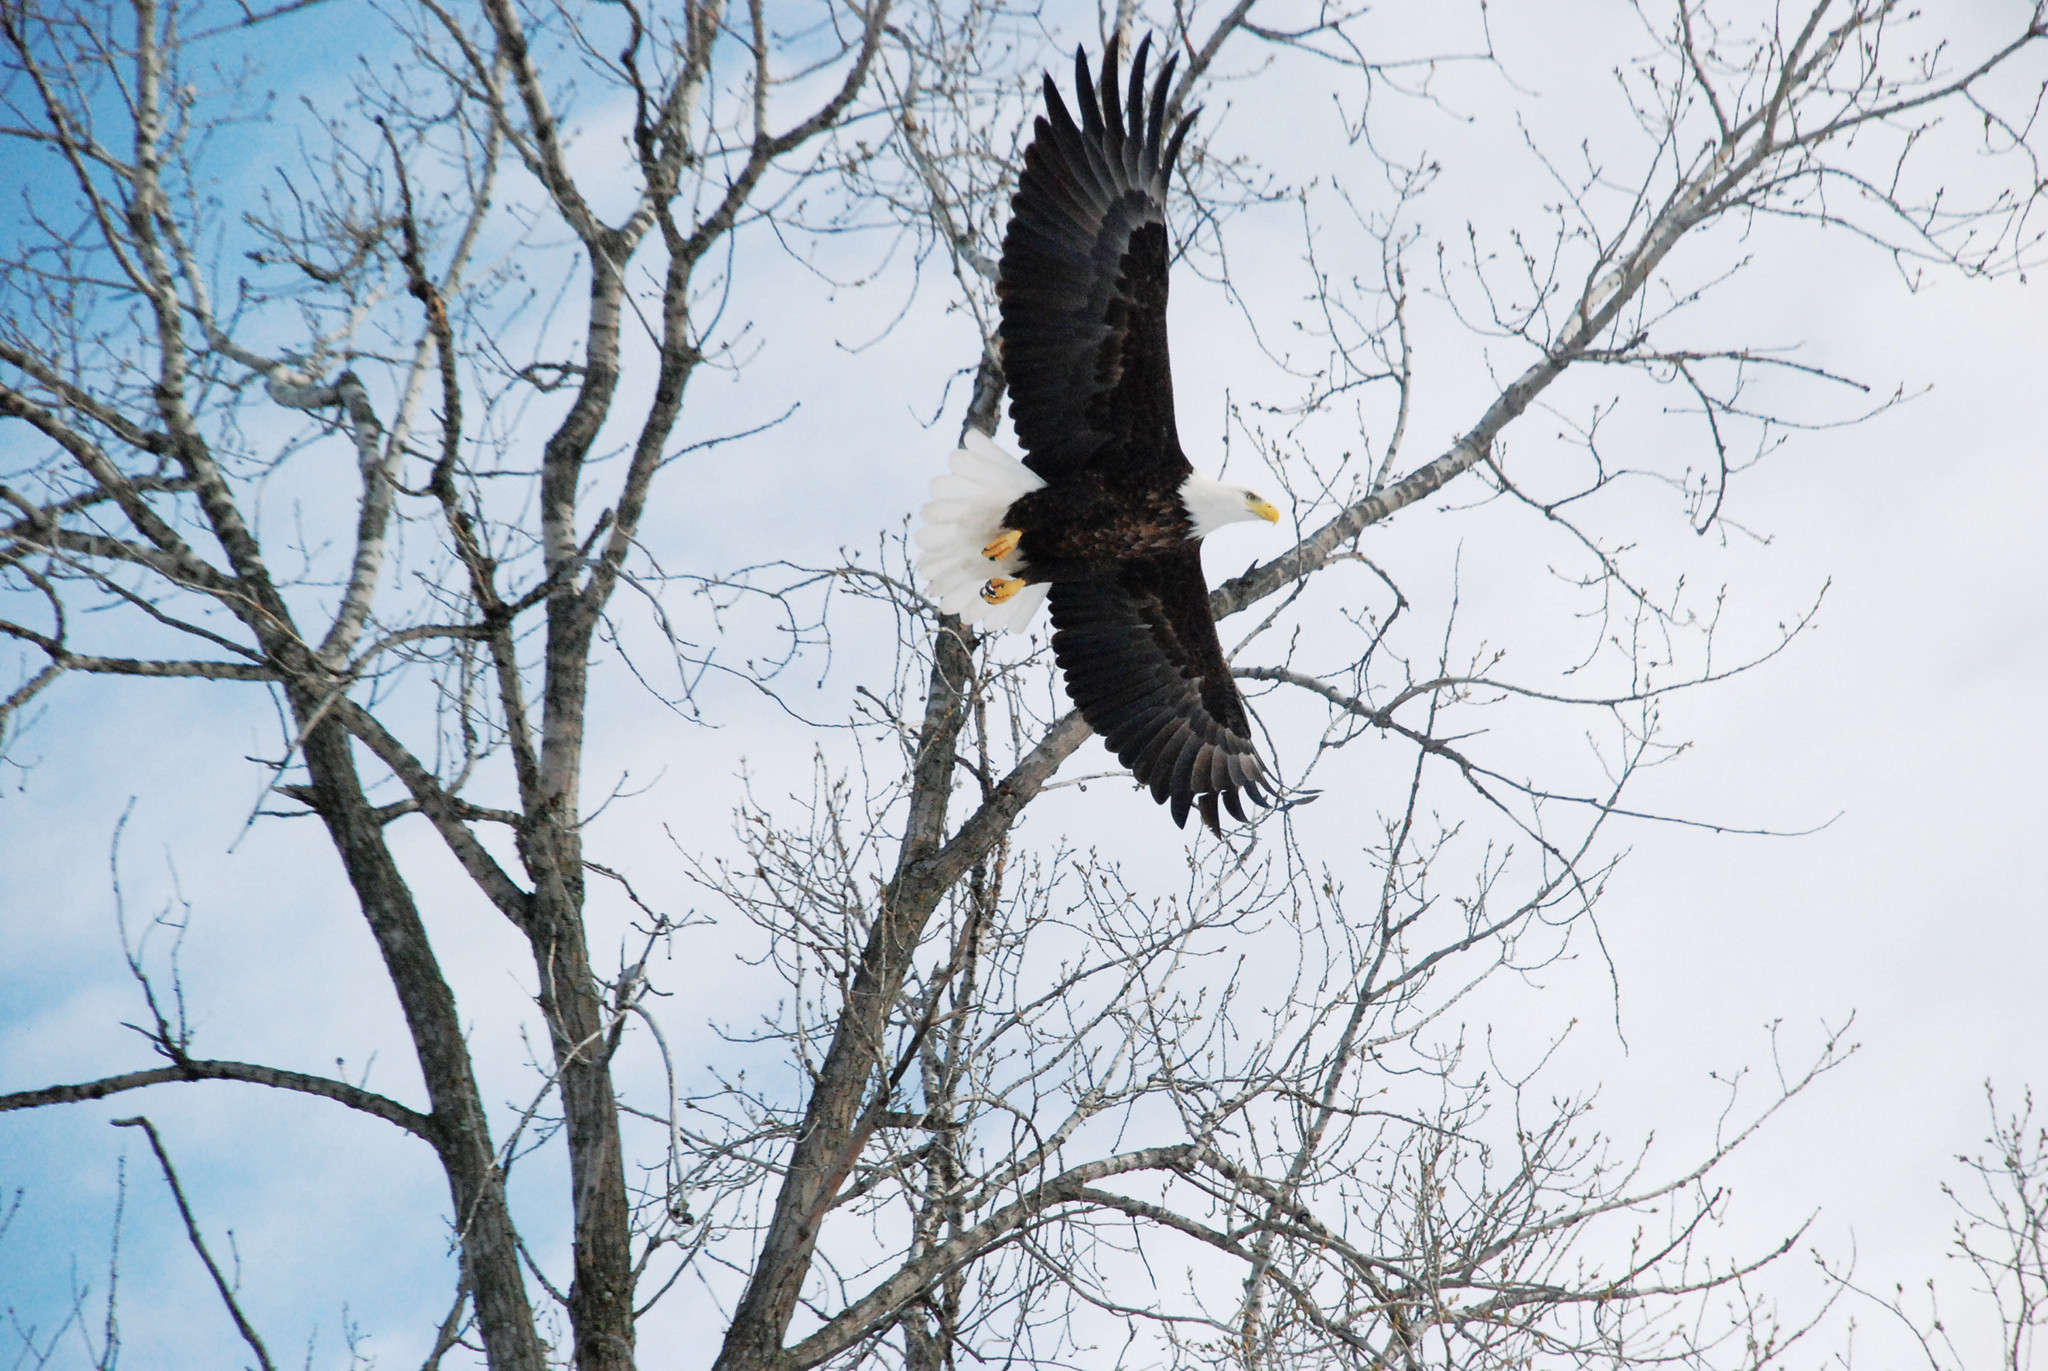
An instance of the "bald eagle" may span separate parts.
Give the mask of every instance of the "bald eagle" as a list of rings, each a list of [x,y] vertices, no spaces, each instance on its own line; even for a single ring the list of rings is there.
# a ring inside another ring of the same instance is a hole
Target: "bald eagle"
[[[1077,125],[1050,76],[1013,202],[999,270],[1000,348],[1022,460],[971,430],[922,514],[920,566],[942,610],[987,629],[1018,629],[1049,601],[1054,655],[1081,716],[1183,827],[1192,806],[1219,832],[1218,803],[1243,822],[1242,794],[1265,806],[1272,784],[1252,745],[1248,715],[1220,646],[1199,556],[1202,538],[1228,522],[1280,517],[1264,498],[1194,471],[1177,439],[1166,329],[1169,247],[1164,215],[1169,178],[1192,115],[1165,129],[1172,60],[1166,62],[1145,98],[1149,38],[1137,49],[1126,96],[1117,87],[1117,43],[1107,46],[1098,89],[1082,52],[1076,54]]]

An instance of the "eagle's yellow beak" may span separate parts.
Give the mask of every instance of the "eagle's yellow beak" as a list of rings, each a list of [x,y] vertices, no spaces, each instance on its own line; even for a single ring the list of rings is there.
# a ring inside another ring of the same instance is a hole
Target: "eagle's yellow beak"
[[[1247,502],[1247,508],[1253,513],[1270,523],[1277,523],[1280,518],[1280,513],[1274,505],[1262,499],[1255,497],[1250,497]]]

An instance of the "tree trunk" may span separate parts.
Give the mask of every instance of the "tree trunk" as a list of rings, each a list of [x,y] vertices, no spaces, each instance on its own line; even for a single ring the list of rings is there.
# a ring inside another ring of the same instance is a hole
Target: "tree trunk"
[[[441,972],[411,894],[385,842],[381,825],[362,790],[347,736],[338,722],[327,718],[307,731],[304,752],[319,810],[382,955],[411,1033],[428,1096],[438,1153],[449,1184],[457,1228],[472,1281],[476,1314],[491,1371],[546,1371],[546,1347],[537,1335],[485,1113],[482,1107],[453,993]],[[302,720],[316,714],[319,701],[295,691],[295,711]]]

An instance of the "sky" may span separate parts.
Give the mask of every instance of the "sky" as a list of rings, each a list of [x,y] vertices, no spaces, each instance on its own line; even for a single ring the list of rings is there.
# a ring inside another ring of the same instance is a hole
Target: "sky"
[[[2008,1108],[2048,1079],[2048,931],[2036,857],[2048,810],[2034,773],[2048,751],[2039,705],[2048,668],[2047,311],[2038,279],[1906,281],[1881,252],[1840,235],[1761,219],[1709,236],[1673,275],[1705,280],[1744,260],[1687,318],[1696,338],[1801,348],[1801,359],[1911,398],[1862,424],[1802,431],[1742,480],[1733,513],[1754,536],[1696,539],[1663,520],[1645,564],[1727,590],[1729,650],[1739,656],[1822,596],[1814,629],[1758,671],[1666,700],[1665,724],[1694,745],[1643,780],[1644,808],[1796,836],[1746,836],[1644,821],[1609,835],[1621,862],[1598,912],[1598,937],[1545,971],[1493,987],[1469,1011],[1505,1070],[1550,1053],[1547,1092],[1597,1092],[1600,1125],[1679,1170],[1714,1136],[1730,1077],[1745,1071],[1743,1109],[1837,1028],[1858,1050],[1732,1159],[1716,1239],[1726,1253],[1756,1251],[1810,1220],[1797,1250],[1765,1277],[1791,1318],[1825,1297],[1810,1251],[1878,1290],[1938,1279],[1949,1328],[1979,1366],[1993,1326],[1945,1251],[1954,1214],[1941,1192],[1986,1133],[1985,1082]],[[267,704],[243,687],[93,679],[56,691],[0,779],[0,1092],[98,1076],[145,1063],[117,928],[190,913],[178,958],[203,1053],[344,1074],[413,1099],[396,1010],[317,832],[302,822],[249,820],[275,730]],[[0,1303],[47,1338],[80,1283],[102,1292],[119,1201],[123,1348],[134,1365],[200,1364],[239,1357],[140,1139],[108,1121],[146,1111],[164,1132],[218,1251],[232,1241],[246,1298],[278,1357],[346,1367],[351,1326],[381,1366],[416,1363],[453,1292],[431,1159],[343,1110],[211,1084],[0,1117],[0,1185],[21,1207],[0,1241]],[[777,557],[820,563],[900,528],[944,459],[964,393],[946,381],[976,347],[939,271],[910,294],[900,271],[839,288],[762,248],[743,263],[769,280],[747,306],[763,351],[737,376],[706,375],[692,392],[694,434],[741,429],[801,404],[787,424],[683,471],[650,545],[692,572]],[[1426,102],[1385,96],[1377,131],[1388,151],[1439,158],[1441,178],[1417,213],[1418,369],[1408,466],[1432,456],[1477,415],[1514,348],[1458,328],[1427,283],[1435,240],[1457,247],[1468,223],[1495,249],[1556,196],[1524,139],[1563,157],[1579,140],[1628,168],[1609,68],[1635,41],[1621,5],[1494,5],[1499,69],[1450,70]],[[707,686],[701,722],[653,706],[614,666],[594,727],[590,789],[650,787],[609,814],[603,837],[675,905],[718,916],[681,853],[727,854],[742,773],[766,797],[807,792],[816,749],[844,765],[846,750],[736,687]],[[1502,646],[1512,667],[1554,673],[1586,630],[1555,618],[1557,550],[1505,508],[1456,489],[1374,531],[1368,549],[1425,611],[1458,599],[1460,642]],[[530,971],[517,940],[473,897],[425,833],[394,828],[477,1040],[512,1040],[531,1017]],[[1254,148],[1282,174],[1373,190],[1373,169],[1330,134],[1344,95],[1324,67],[1282,64],[1279,78],[1220,87],[1207,106],[1222,146]],[[1275,394],[1242,312],[1184,272],[1175,282],[1175,361],[1184,442],[1213,470],[1229,396]],[[688,934],[663,1020],[700,1081],[717,1033],[768,1011],[776,986],[736,961],[752,944],[727,918]],[[1027,840],[1076,837],[1126,861],[1140,883],[1171,894],[1185,843],[1150,804],[1114,782],[1056,791],[1026,819]],[[1302,831],[1334,852],[1400,789],[1406,754],[1369,740],[1325,763]],[[1256,319],[1287,317],[1303,281],[1298,208],[1245,214],[1232,264]],[[1875,1303],[1848,1298],[1806,1346],[1805,1365],[1854,1347],[1858,1367],[1919,1365],[1913,1345]],[[1567,432],[1600,393],[1563,387],[1507,434],[1511,472],[1571,460]],[[823,709],[890,671],[887,647],[855,640],[793,687]],[[1692,439],[1655,402],[1633,393],[1613,422],[1618,450]],[[1558,766],[1568,745],[1541,717],[1506,712],[1499,756]],[[331,519],[333,476],[300,458],[265,499]],[[485,1097],[516,1110],[533,1086],[515,1049],[484,1058]],[[1230,530],[1208,560],[1212,577],[1282,549],[1281,532]],[[651,1325],[643,1364],[692,1368],[709,1360],[672,1321]],[[1312,213],[1337,274],[1368,269],[1325,193]],[[1283,768],[1305,756],[1314,726],[1266,699]],[[270,56],[277,88],[330,90],[332,66]],[[544,1216],[561,1177],[545,1151],[515,1177]],[[1824,419],[1853,409],[1829,389],[1768,390]],[[1392,16],[1375,35],[1426,47],[1459,39]],[[624,1070],[643,1081],[659,1066],[643,1040]],[[772,634],[736,615],[731,651]],[[864,246],[826,245],[825,267],[855,263]],[[1107,769],[1091,743],[1062,776]],[[1957,183],[1991,173],[1956,153]],[[559,1250],[542,1217],[529,1239]],[[85,1364],[74,1341],[51,1364]]]

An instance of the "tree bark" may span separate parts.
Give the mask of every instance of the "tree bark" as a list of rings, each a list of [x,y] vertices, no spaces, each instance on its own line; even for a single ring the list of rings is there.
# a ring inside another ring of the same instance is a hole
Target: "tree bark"
[[[335,719],[323,719],[306,732],[304,751],[316,803],[380,951],[407,1022],[428,1095],[434,1143],[448,1181],[464,1261],[472,1276],[477,1320],[491,1371],[546,1371],[546,1349],[536,1330],[487,1120],[478,1091],[453,993],[441,971],[411,893],[383,837],[383,828],[363,791],[345,731]],[[302,721],[316,716],[320,702],[301,689],[293,691],[295,712]]]
[[[869,1083],[883,1064],[888,1023],[928,920],[952,882],[931,880],[927,871],[943,837],[972,663],[972,641],[957,620],[947,618],[938,633],[926,711],[913,764],[913,798],[897,874],[887,888],[831,1044],[818,1075],[760,1256],[715,1365],[715,1371],[762,1371],[780,1365],[782,1345],[811,1264],[823,1219],[865,1144],[886,1097],[868,1098]]]

